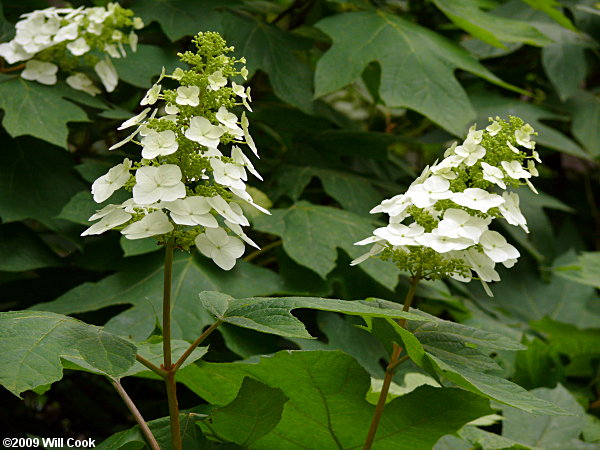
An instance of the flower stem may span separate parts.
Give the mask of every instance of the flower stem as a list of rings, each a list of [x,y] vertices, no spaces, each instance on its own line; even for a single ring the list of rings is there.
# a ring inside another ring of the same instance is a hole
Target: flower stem
[[[169,410],[172,445],[173,450],[182,450],[182,444],[180,431],[179,414],[179,410],[176,392],[175,372],[173,370],[171,350],[171,292],[172,278],[173,250],[174,246],[172,238],[165,245],[164,280],[163,303],[163,359],[164,363],[162,368],[166,373],[165,380]]]
[[[181,356],[173,366],[172,372],[173,370],[174,374],[181,366],[190,355],[194,349],[198,347],[217,327],[223,323],[220,319],[215,322],[195,340],[190,346]]]
[[[119,380],[110,378],[111,383],[122,399],[134,417],[141,431],[145,438],[150,449],[155,450],[161,450],[152,432],[141,414],[132,400],[122,386]]]
[[[374,412],[368,434],[362,450],[370,450],[372,446],[382,414],[384,409],[392,378],[397,367],[409,357],[399,358],[403,348],[393,342],[392,354],[388,365],[386,369],[384,380],[375,411]],[[417,285],[420,279],[420,272],[412,277],[410,287],[404,302],[403,311],[407,312],[413,300]],[[406,324],[406,319],[402,318],[398,322],[403,329]]]

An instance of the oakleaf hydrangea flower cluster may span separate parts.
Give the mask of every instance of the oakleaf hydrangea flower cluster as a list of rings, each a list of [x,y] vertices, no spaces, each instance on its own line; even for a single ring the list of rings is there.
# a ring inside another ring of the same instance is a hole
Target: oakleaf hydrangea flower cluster
[[[16,25],[16,36],[9,42],[0,44],[0,55],[10,64],[26,61],[24,69],[21,73],[22,78],[48,85],[56,85],[58,68],[70,74],[65,81],[73,88],[95,96],[100,90],[83,70],[92,66],[107,92],[113,92],[118,82],[118,75],[110,58],[120,58],[126,56],[124,44],[128,44],[132,51],[136,52],[138,37],[133,30],[143,28],[143,21],[138,17],[133,17],[133,11],[123,8],[118,3],[108,3],[106,7],[48,8],[21,15],[22,19]]]
[[[470,129],[467,137],[461,145],[454,144],[445,152],[443,160],[429,167],[413,182],[405,193],[386,200],[371,210],[371,213],[386,213],[389,217],[388,226],[375,229],[372,236],[356,243],[360,245],[373,244],[370,251],[353,261],[353,266],[375,255],[394,262],[400,269],[420,278],[435,279],[449,277],[465,282],[478,277],[488,294],[493,295],[486,283],[501,280],[494,266],[498,263],[511,268],[520,256],[518,250],[508,242],[502,234],[489,228],[494,219],[503,220],[528,232],[526,220],[519,208],[519,195],[506,189],[526,184],[537,193],[529,179],[539,175],[534,162],[541,162],[531,137],[535,134],[532,127],[515,116],[507,122],[497,118],[483,130]]]
[[[242,107],[250,111],[250,89],[229,81],[231,77],[241,76],[245,79],[249,73],[245,67],[235,68],[239,63],[244,64],[246,60],[225,56],[232,51],[218,33],[200,33],[192,40],[198,51],[179,54],[181,60],[190,66],[189,70],[176,69],[170,76],[163,72],[158,80],[139,103],[146,109],[122,124],[118,130],[134,128],[133,132],[122,141],[112,146],[111,151],[131,141],[141,147],[142,162],[134,163],[127,158],[95,181],[92,186],[93,199],[99,203],[108,199],[115,191],[124,188],[132,192],[133,197],[121,204],[110,204],[93,215],[89,220],[99,220],[81,235],[99,234],[116,227],[128,239],[155,237],[161,242],[171,241],[179,248],[187,250],[194,245],[221,268],[229,271],[246,250],[243,241],[254,247],[259,248],[243,231],[241,227],[250,225],[240,205],[247,204],[269,215],[267,210],[256,204],[246,189],[247,172],[262,180],[241,146],[247,146],[258,157],[257,148],[249,132],[249,123],[244,110],[240,117],[230,110],[236,107]],[[162,88],[170,78],[180,85],[174,89]],[[164,108],[158,108],[158,101],[164,102]]]

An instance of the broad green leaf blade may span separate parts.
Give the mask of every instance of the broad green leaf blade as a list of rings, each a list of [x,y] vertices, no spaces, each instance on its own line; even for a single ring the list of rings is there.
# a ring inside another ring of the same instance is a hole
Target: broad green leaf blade
[[[163,274],[163,252],[132,258],[126,270],[111,275],[96,283],[84,283],[69,291],[54,301],[35,305],[35,310],[45,310],[67,314],[94,311],[113,305],[131,305],[132,307],[110,319],[106,325],[106,330],[140,341],[147,339],[152,333],[162,316]],[[215,290],[240,297],[256,295],[269,295],[282,290],[282,283],[279,277],[271,271],[240,261],[234,269],[228,272],[222,271],[206,258],[180,253],[174,257],[173,272],[173,287],[172,338],[194,341],[205,326],[210,325],[214,320],[209,313],[198,305],[198,291]]]
[[[515,372],[512,378],[514,382],[527,389],[532,389],[536,387],[551,387],[564,378],[564,371],[558,355],[556,351],[543,341],[539,339],[534,339],[527,343],[527,349],[518,353],[515,363]]]
[[[284,405],[288,399],[280,389],[270,387],[265,384],[248,377],[244,379],[237,396],[232,402],[222,407],[212,410],[209,415],[202,423],[210,432],[225,442],[233,442],[245,448],[252,445],[255,441],[261,438],[271,431],[278,424],[281,419]]]
[[[333,46],[318,60],[315,78],[317,98],[347,85],[359,78],[367,65],[376,60],[381,66],[380,96],[387,106],[410,108],[424,115],[455,135],[462,135],[476,116],[465,92],[453,73],[455,69],[462,69],[506,88],[517,89],[500,80],[465,51],[439,34],[396,16],[379,11],[344,13],[329,17],[319,22],[316,26],[333,38]]]
[[[587,66],[585,58],[585,47],[576,42],[574,43],[556,43],[545,47],[542,51],[542,63],[545,71],[548,77],[554,86],[560,98],[564,101],[580,90],[579,89],[586,76],[587,70]]]
[[[502,435],[507,438],[530,445],[545,449],[559,449],[576,448],[574,444],[588,422],[584,410],[571,393],[560,384],[553,389],[541,388],[530,391],[537,397],[553,403],[571,414],[567,416],[533,416],[513,408],[503,407],[504,418],[502,430]]]
[[[578,140],[594,158],[600,157],[600,128],[595,125],[600,122],[600,100],[592,94],[587,92],[580,92],[570,100],[569,105],[572,112],[572,125],[571,129],[572,133]]]
[[[19,77],[2,77],[0,81],[0,108],[5,111],[2,124],[8,133],[13,137],[25,135],[31,135],[63,148],[67,146],[68,129],[67,122],[83,122],[88,121],[88,117],[82,109],[65,99],[71,89],[62,83],[52,86],[47,86],[31,81],[27,81]]]
[[[56,225],[54,218],[74,194],[85,187],[74,170],[72,158],[62,150],[35,139],[29,138],[21,138],[4,142],[10,146],[10,151],[0,151],[0,215],[4,223],[27,219],[35,219],[52,228]]]
[[[541,122],[541,120],[554,120],[563,121],[568,120],[566,116],[552,112],[542,107],[533,104],[520,101],[515,98],[510,98],[483,92],[474,92],[469,95],[470,99],[477,112],[477,122],[482,125],[488,123],[488,118],[499,116],[505,119],[510,115],[516,116],[521,118],[532,126],[538,134],[535,139],[540,145],[582,158],[589,159],[590,155],[577,144],[573,141],[551,127]],[[544,158],[543,152],[541,157]]]
[[[563,264],[555,265],[553,268],[554,273],[559,276],[582,284],[592,286],[600,290],[600,252],[583,252],[578,256],[577,261],[572,264]]]
[[[142,88],[150,88],[152,85],[152,79],[159,76],[161,72],[161,67],[165,68],[167,73],[171,73],[176,67],[182,66],[174,51],[170,51],[165,48],[148,45],[139,45],[136,52],[129,52],[126,58],[113,59],[113,63],[119,75],[120,80],[124,81],[134,86]],[[159,0],[157,4],[162,3]]]
[[[309,46],[304,39],[298,37],[275,26],[268,24],[249,15],[226,12],[223,17],[226,38],[229,44],[235,46],[235,56],[247,58],[247,67],[251,75],[259,69],[268,74],[274,93],[282,100],[307,112],[312,112],[313,82],[313,72],[298,54],[305,53]]]
[[[364,400],[370,385],[369,375],[350,357],[339,351],[283,351],[271,356],[265,356],[251,362],[191,365],[180,373],[180,380],[210,403],[225,404],[234,399],[244,378],[249,376],[265,384],[278,387],[290,399],[285,404],[281,420],[274,430],[253,444],[251,448],[269,450],[277,448],[294,449],[319,448],[361,448],[375,407]],[[390,402],[386,407],[375,442],[375,448],[386,450],[398,449],[419,450],[432,447],[441,436],[455,431],[467,422],[490,412],[486,401],[462,390],[422,387]]]
[[[429,353],[428,356],[436,368],[439,373],[457,385],[469,391],[498,402],[509,405],[527,412],[535,414],[548,415],[564,415],[568,413],[552,403],[536,397],[521,387],[502,378],[456,364],[455,362],[447,359],[443,360]]]
[[[481,429],[474,426],[467,426],[459,431],[459,436],[481,449],[492,450],[508,449],[512,450],[543,450],[537,447],[531,447],[499,435]]]
[[[187,0],[135,0],[130,6],[135,12],[139,16],[148,24],[154,21],[158,22],[169,39],[173,42],[178,40],[185,36],[190,36],[205,31],[213,31],[222,32],[221,8],[236,6],[240,3],[234,0],[195,0],[191,2]]]
[[[308,297],[256,298],[235,299],[219,292],[201,292],[200,297],[200,304],[222,321],[228,323],[262,332],[276,334],[282,336],[296,338],[311,338],[310,334],[306,330],[303,324],[291,314],[291,310],[301,308],[313,309],[336,312],[364,317],[405,318],[409,320],[432,320],[415,314],[403,311],[394,303],[381,300],[377,302],[363,301],[353,301]]]
[[[52,383],[62,378],[61,357],[79,359],[102,373],[114,377],[123,376],[134,363],[136,350],[135,346],[121,338],[107,332],[101,328],[89,325],[72,318],[48,312],[30,311],[0,312],[0,352],[3,356],[3,363],[0,367],[0,383],[16,395],[39,386]]]
[[[195,423],[200,419],[196,414],[190,413],[180,413],[180,430],[182,438],[182,442],[184,450],[209,450],[213,448],[212,444],[203,435],[201,430]],[[136,450],[147,449],[146,441],[138,426],[132,428],[115,434],[99,444],[94,448],[102,450]],[[158,419],[146,422],[162,450],[172,450],[170,427],[170,417],[165,417]]]
[[[366,252],[367,248],[353,245],[371,234],[375,223],[372,219],[359,216],[353,213],[329,207],[314,205],[308,202],[301,201],[287,209],[277,209],[271,210],[272,216],[261,216],[254,220],[254,225],[257,230],[277,235],[283,239],[283,247],[287,254],[297,263],[309,268],[317,273],[323,278],[335,268],[337,257],[337,247],[341,248],[353,258],[357,257]],[[392,289],[397,285],[399,272],[395,265],[373,258],[361,263],[358,267],[384,286]]]
[[[458,26],[483,41],[496,47],[505,48],[504,43],[524,43],[537,46],[544,46],[552,42],[551,40],[531,25],[524,21],[512,19],[488,13],[480,9],[481,2],[470,0],[434,0],[435,5],[451,20]]]
[[[23,224],[10,224],[0,225],[0,271],[7,271],[12,272],[27,271],[45,267],[57,267],[63,264],[59,257],[32,231]]]
[[[559,24],[563,27],[572,31],[577,31],[577,30],[570,20],[561,12],[562,5],[555,0],[522,0],[533,8],[542,11]]]
[[[412,324],[407,328],[414,333],[420,340],[429,338],[429,336],[434,336],[439,339],[457,339],[463,342],[485,349],[510,350],[516,351],[525,349],[526,347],[514,340],[502,335],[481,329],[468,326],[458,323],[444,320],[416,310],[415,313],[424,317],[430,318],[431,321]]]

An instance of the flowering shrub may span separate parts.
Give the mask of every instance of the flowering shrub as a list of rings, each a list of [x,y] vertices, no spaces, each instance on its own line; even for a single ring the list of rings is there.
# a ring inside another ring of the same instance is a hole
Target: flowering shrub
[[[246,204],[268,214],[267,210],[256,203],[246,189],[247,171],[256,177],[262,179],[240,147],[244,144],[258,157],[257,149],[249,132],[249,123],[244,110],[239,118],[229,110],[242,105],[250,111],[250,88],[245,89],[234,81],[228,86],[231,77],[248,75],[245,67],[235,68],[246,60],[225,56],[232,50],[217,33],[200,33],[193,41],[197,49],[197,53],[187,52],[180,54],[181,60],[191,66],[189,70],[176,69],[171,75],[163,74],[141,101],[140,105],[149,105],[142,112],[123,123],[118,129],[136,128],[127,138],[112,146],[111,151],[131,141],[141,147],[142,162],[132,163],[128,158],[96,180],[92,186],[93,199],[99,203],[104,202],[117,190],[124,187],[132,192],[133,197],[120,205],[110,204],[92,216],[90,220],[101,219],[85,231],[81,235],[99,234],[117,227],[129,239],[155,237],[162,242],[172,239],[177,247],[187,250],[195,243],[198,249],[223,269],[230,270],[244,251],[243,241],[254,247],[259,248],[241,229],[249,224],[241,206]],[[175,89],[163,89],[160,83],[171,78],[181,85]],[[164,114],[159,114],[158,100],[164,102]],[[225,146],[229,147],[228,156],[224,156]]]
[[[143,28],[143,21],[138,17],[133,17],[133,11],[123,8],[117,3],[109,3],[104,7],[56,8],[52,7],[23,14],[23,19],[16,24],[16,36],[9,42],[0,44],[0,55],[10,64],[26,61],[24,69],[21,73],[22,78],[51,86],[57,82],[57,73],[59,69],[69,74],[65,81],[74,89],[81,90],[91,95],[97,95],[100,91],[91,78],[83,70],[92,66],[107,92],[112,92],[118,83],[118,75],[109,57],[120,58],[126,56],[124,44],[128,44],[132,51],[136,51],[138,38],[133,29]],[[97,53],[106,55],[101,58]]]
[[[470,129],[467,137],[461,145],[453,144],[444,154],[445,159],[426,168],[404,193],[384,201],[369,212],[374,213],[386,213],[389,217],[389,224],[374,231],[372,236],[356,243],[360,245],[373,244],[370,251],[353,261],[353,266],[378,253],[382,259],[391,260],[402,270],[420,278],[437,279],[448,277],[467,283],[474,276],[478,277],[488,294],[492,295],[486,283],[501,280],[494,267],[497,262],[507,267],[512,267],[520,256],[518,250],[506,241],[502,234],[488,228],[494,219],[501,219],[528,232],[526,220],[519,208],[519,196],[505,189],[525,184],[537,193],[530,181],[531,176],[539,176],[534,161],[541,162],[532,137],[534,129],[517,117],[511,117],[509,123],[498,118],[483,130]],[[497,190],[505,190],[501,195],[497,194]]]

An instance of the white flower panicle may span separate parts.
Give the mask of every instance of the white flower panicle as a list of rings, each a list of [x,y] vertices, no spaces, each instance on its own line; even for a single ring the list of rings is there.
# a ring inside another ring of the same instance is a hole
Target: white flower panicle
[[[489,296],[493,295],[486,283],[501,280],[494,266],[499,263],[512,268],[520,254],[499,232],[488,229],[494,219],[503,220],[528,232],[526,220],[519,208],[518,194],[505,190],[525,184],[537,193],[529,179],[539,175],[534,161],[541,162],[532,137],[535,133],[532,127],[514,116],[507,122],[497,118],[484,130],[470,129],[464,142],[460,145],[455,144],[446,151],[443,160],[428,168],[413,182],[405,193],[386,200],[371,210],[371,213],[386,213],[389,217],[389,225],[375,230],[372,236],[356,243],[356,245],[373,245],[367,253],[353,261],[354,265],[374,256],[393,261],[401,269],[421,278],[436,279],[450,277],[465,282],[478,277]]]
[[[9,64],[26,61],[26,66],[21,74],[22,78],[48,85],[56,84],[58,68],[68,71],[67,83],[74,89],[81,90],[91,95],[95,95],[100,92],[91,79],[81,71],[92,66],[107,92],[112,92],[117,85],[118,75],[108,56],[116,58],[126,57],[124,44],[128,44],[132,51],[136,51],[138,37],[133,30],[143,28],[143,22],[131,10],[123,8],[117,3],[108,3],[105,7],[75,8],[60,8],[52,7],[23,14],[20,21],[16,23],[16,35],[11,41],[0,44],[0,55]],[[100,58],[91,52],[95,50],[105,54],[107,58]],[[128,30],[127,34],[121,30]]]
[[[239,69],[235,66],[246,61],[225,56],[232,50],[217,33],[200,33],[193,41],[199,51],[180,54],[181,60],[191,65],[189,70],[176,69],[171,76],[163,72],[156,83],[141,100],[140,105],[151,105],[119,126],[119,130],[136,128],[125,139],[110,148],[115,149],[131,142],[141,147],[141,162],[133,163],[127,158],[95,181],[91,189],[96,202],[103,202],[119,189],[124,188],[132,192],[132,198],[119,205],[108,205],[89,219],[99,221],[86,230],[83,235],[99,234],[117,228],[129,239],[155,237],[161,242],[171,241],[178,247],[186,250],[195,245],[202,254],[210,258],[223,270],[231,270],[244,252],[246,244],[258,247],[241,229],[249,224],[241,206],[245,204],[268,214],[264,208],[256,203],[247,190],[248,172],[257,178],[263,180],[242,148],[247,145],[257,157],[256,146],[249,133],[249,123],[244,113],[235,113],[235,107],[249,109],[249,91],[230,81],[231,77],[247,74],[245,67]],[[181,85],[173,89],[163,89],[173,79]]]

